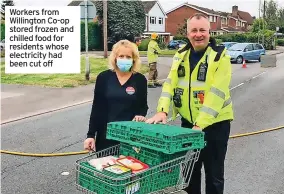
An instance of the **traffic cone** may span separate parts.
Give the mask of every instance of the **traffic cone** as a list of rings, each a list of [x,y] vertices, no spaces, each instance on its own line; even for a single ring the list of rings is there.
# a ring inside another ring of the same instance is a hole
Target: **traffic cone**
[[[244,58],[243,61],[242,68],[247,68],[246,63]]]

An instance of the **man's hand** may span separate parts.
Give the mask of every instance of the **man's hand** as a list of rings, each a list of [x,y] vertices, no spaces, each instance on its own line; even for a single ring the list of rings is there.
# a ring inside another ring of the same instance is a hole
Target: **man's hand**
[[[147,119],[143,116],[137,115],[133,118],[133,121],[140,122],[145,122],[146,120]]]
[[[199,126],[195,126],[191,129],[196,130],[201,130],[202,132],[202,128],[198,127]]]
[[[163,122],[161,123],[166,124],[167,120],[167,114],[164,112],[159,112],[157,113],[151,118],[145,121],[147,122],[145,123],[154,124],[152,123],[156,124],[160,122]]]

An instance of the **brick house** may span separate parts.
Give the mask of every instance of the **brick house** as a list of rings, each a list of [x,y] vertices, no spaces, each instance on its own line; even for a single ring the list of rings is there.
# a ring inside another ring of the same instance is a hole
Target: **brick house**
[[[184,3],[172,9],[167,12],[166,31],[171,33],[172,37],[173,36],[177,35],[177,31],[180,26],[184,25],[184,20],[187,19],[196,13],[203,13],[209,18],[210,22],[211,31],[211,35],[215,35],[227,33],[242,32],[247,32],[252,25],[253,21],[252,16],[247,12],[239,11],[237,6],[232,6],[232,13],[221,12],[206,8],[186,3]]]

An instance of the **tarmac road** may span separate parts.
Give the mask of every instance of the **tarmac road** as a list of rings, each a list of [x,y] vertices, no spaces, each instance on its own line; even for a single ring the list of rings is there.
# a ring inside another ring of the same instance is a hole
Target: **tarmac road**
[[[284,129],[278,131],[252,136],[229,140],[228,153],[226,163],[226,184],[225,193],[252,194],[281,194],[284,190],[284,139]],[[279,56],[278,68],[269,69],[260,69],[258,63],[250,63],[247,69],[240,68],[238,64],[233,65],[234,70],[232,83],[232,87],[244,82],[244,84],[232,90],[232,96],[235,112],[235,120],[232,124],[231,134],[236,134],[284,125],[284,76],[284,54]],[[90,104],[80,106],[71,108],[61,111],[5,125],[2,126],[2,149],[17,151],[41,153],[59,152],[78,151],[82,150],[82,142],[85,137],[87,129],[90,110]],[[23,157],[1,154],[2,166],[1,175],[2,193],[9,194],[21,193],[26,194],[34,193],[39,194],[58,194],[81,193],[76,191],[74,184],[75,180],[75,161],[84,155],[62,157],[44,158]],[[149,116],[153,114],[155,110],[160,89],[149,89],[149,105],[151,109],[149,112]],[[66,171],[70,173],[67,177],[60,174]],[[260,74],[262,75],[248,81],[248,79]],[[171,123],[180,124],[176,121]]]

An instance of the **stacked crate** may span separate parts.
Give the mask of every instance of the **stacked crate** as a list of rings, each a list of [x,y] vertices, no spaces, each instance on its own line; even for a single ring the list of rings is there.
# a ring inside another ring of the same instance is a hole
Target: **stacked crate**
[[[106,193],[121,194],[144,194],[170,187],[177,185],[180,180],[181,169],[180,164],[181,160],[184,160],[183,156],[190,150],[203,149],[205,145],[204,138],[204,132],[175,126],[159,124],[149,124],[142,122],[125,121],[123,122],[114,122],[108,123],[107,130],[107,139],[116,140],[120,142],[120,146],[119,155],[131,156],[149,165],[150,169],[134,177],[126,177],[125,179],[121,178],[114,181],[105,177],[96,176],[93,172],[97,170],[91,166],[86,162],[81,165],[83,167],[80,171],[83,173],[79,175],[79,184],[90,191],[100,194]],[[160,165],[171,161],[172,160],[176,160],[176,165],[171,164],[170,168],[165,165]],[[180,161],[175,159],[182,157]],[[87,169],[92,169],[92,171],[88,171]]]

